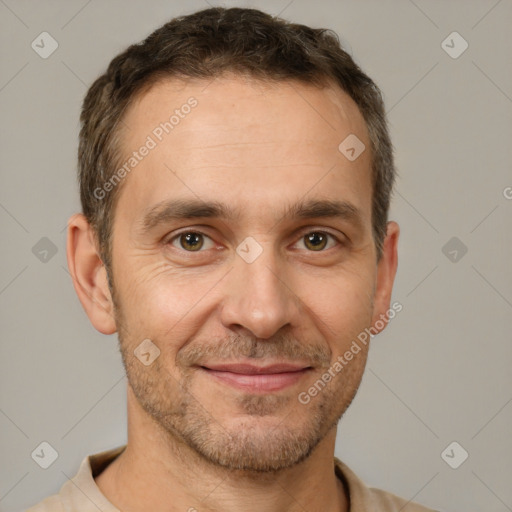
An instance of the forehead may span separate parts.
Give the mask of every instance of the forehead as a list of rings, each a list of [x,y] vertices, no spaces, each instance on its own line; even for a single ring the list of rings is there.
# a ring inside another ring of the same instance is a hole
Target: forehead
[[[225,76],[209,80],[162,80],[138,96],[128,109],[123,120],[126,128],[122,136],[122,150],[126,161],[144,145],[152,147],[130,172],[123,185],[120,201],[129,202],[132,211],[145,210],[152,205],[185,194],[243,205],[248,209],[251,204],[259,203],[255,211],[266,201],[292,202],[315,190],[321,195],[349,199],[363,210],[368,209],[371,201],[371,166],[368,133],[364,120],[354,101],[337,87],[318,87],[290,81],[269,83],[237,76]],[[369,149],[354,161],[350,161],[339,151],[339,145],[352,133]]]
[[[363,118],[357,106],[350,96],[335,85],[320,87],[291,80],[266,82],[257,79],[230,74],[208,80],[202,79],[166,79],[158,81],[149,88],[138,94],[125,113],[123,120],[129,129],[125,136],[125,147],[136,138],[141,128],[146,133],[169,119],[175,113],[182,120],[187,117],[191,118],[187,123],[175,122],[171,137],[175,139],[192,136],[199,124],[206,129],[209,123],[212,128],[223,128],[217,133],[206,133],[209,139],[217,135],[219,140],[228,137],[251,141],[254,137],[266,133],[286,139],[302,137],[312,141],[323,142],[332,146],[348,129],[362,138],[367,138],[367,129]],[[192,98],[196,98],[198,108],[192,108],[193,116],[188,116],[187,104]]]

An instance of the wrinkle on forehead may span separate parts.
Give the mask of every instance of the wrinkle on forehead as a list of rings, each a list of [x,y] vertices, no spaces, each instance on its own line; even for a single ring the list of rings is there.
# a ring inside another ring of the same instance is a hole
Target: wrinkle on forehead
[[[367,129],[363,117],[354,101],[335,84],[322,87],[295,81],[264,82],[239,76],[226,76],[210,81],[197,79],[186,81],[175,79],[161,80],[143,95],[139,96],[126,111],[124,121],[129,126],[135,126],[138,130],[129,130],[125,135],[124,148],[136,147],[140,141],[132,140],[143,124],[146,133],[150,134],[154,127],[163,122],[192,96],[198,100],[198,106],[167,135],[181,145],[196,140],[195,136],[199,123],[194,123],[193,118],[200,118],[201,131],[211,136],[210,132],[222,131],[224,135],[232,137],[238,143],[254,143],[255,134],[263,141],[265,128],[282,126],[282,140],[289,140],[292,135],[296,137],[300,133],[304,141],[324,140],[331,135],[336,142],[349,129],[357,134],[361,140],[367,137]],[[247,116],[247,107],[257,102],[261,108]],[[244,139],[245,131],[253,140]],[[207,109],[201,107],[207,105]]]
[[[370,206],[371,192],[369,152],[365,152],[354,162],[350,162],[340,153],[338,146],[347,135],[354,133],[367,144],[368,140],[364,120],[356,105],[346,93],[337,89],[287,82],[268,84],[245,82],[241,79],[217,79],[205,88],[205,82],[192,81],[186,86],[177,87],[171,80],[156,84],[127,114],[127,121],[133,128],[127,135],[125,147],[139,148],[151,131],[194,96],[198,103],[127,177],[128,184],[130,210],[160,201],[186,190],[200,197],[222,198],[227,201],[228,196],[269,202],[283,195],[300,198],[314,187],[314,192],[335,195],[339,198],[350,200],[364,210]]]

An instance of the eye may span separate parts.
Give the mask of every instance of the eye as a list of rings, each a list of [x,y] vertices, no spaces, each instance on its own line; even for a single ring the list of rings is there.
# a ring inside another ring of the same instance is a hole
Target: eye
[[[312,231],[303,236],[300,241],[303,241],[307,249],[316,252],[321,252],[332,247],[336,246],[339,242],[334,236],[329,233],[321,231]],[[335,241],[331,246],[327,247],[329,238]]]
[[[204,233],[197,231],[184,231],[175,235],[166,242],[176,248],[188,252],[204,252],[201,250],[207,250],[215,247],[213,240]],[[333,247],[340,244],[339,240],[333,235],[324,231],[312,231],[303,235],[296,244],[303,242],[306,249],[313,252],[322,252]]]
[[[182,249],[188,252],[200,252],[204,248],[209,249],[214,247],[213,241],[206,235],[200,232],[194,231],[186,231],[176,235],[167,242],[179,249]],[[210,246],[208,246],[208,241],[210,242]]]

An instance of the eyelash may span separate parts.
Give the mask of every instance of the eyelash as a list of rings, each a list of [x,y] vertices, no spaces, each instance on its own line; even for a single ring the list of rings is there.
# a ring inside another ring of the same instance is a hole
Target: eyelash
[[[173,241],[178,240],[182,235],[187,234],[195,234],[200,235],[211,240],[211,237],[205,233],[199,230],[186,229],[174,235],[170,238],[164,240],[164,245],[172,245]],[[319,229],[314,229],[309,231],[303,232],[299,238],[301,241],[306,235],[313,234],[319,234],[326,235],[333,239],[337,242],[337,247],[344,246],[343,242],[339,240],[339,238],[333,234],[331,232]],[[187,254],[202,253],[206,252],[209,249],[203,250],[203,247],[197,251],[188,251],[182,248],[174,247],[174,248]],[[314,253],[324,253],[332,249],[337,248],[336,247],[331,247],[317,251],[305,249],[307,252]]]

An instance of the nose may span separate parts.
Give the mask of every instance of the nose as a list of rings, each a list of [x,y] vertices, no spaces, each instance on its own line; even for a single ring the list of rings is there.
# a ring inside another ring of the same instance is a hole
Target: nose
[[[249,263],[237,255],[233,269],[229,274],[229,278],[226,283],[226,291],[221,310],[221,320],[225,328],[235,331],[248,330],[252,336],[261,339],[268,339],[285,326],[296,327],[300,318],[301,306],[300,300],[293,288],[293,284],[287,281],[287,273],[283,267],[286,263],[278,263],[270,248],[266,248],[255,261]]]

